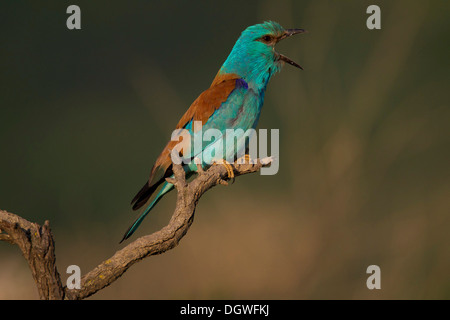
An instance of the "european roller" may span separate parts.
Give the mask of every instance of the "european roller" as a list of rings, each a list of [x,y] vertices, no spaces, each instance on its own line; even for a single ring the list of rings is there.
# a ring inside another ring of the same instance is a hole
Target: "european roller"
[[[233,171],[226,159],[242,153],[246,145],[245,136],[238,136],[235,143],[232,147],[226,146],[221,153],[221,159],[215,159],[210,149],[226,138],[226,129],[242,129],[241,132],[256,127],[259,119],[267,85],[272,76],[281,70],[282,66],[286,63],[301,69],[299,65],[287,57],[275,51],[275,46],[279,41],[296,34],[304,33],[304,29],[285,29],[276,22],[269,21],[251,26],[244,30],[236,42],[231,52],[213,80],[211,86],[194,101],[176,125],[176,129],[185,129],[194,137],[200,133],[194,124],[201,123],[203,132],[209,129],[217,129],[221,135],[208,142],[203,142],[200,149],[200,153],[190,153],[191,159],[200,158],[203,167],[207,167],[212,163],[220,163],[226,166],[229,178],[233,178]],[[148,180],[132,200],[133,210],[137,210],[146,205],[145,209],[135,222],[127,230],[122,240],[128,239],[135,231],[146,216],[164,195],[174,188],[173,184],[167,182],[166,178],[173,176],[171,152],[178,142],[170,140],[164,148],[153,166]],[[195,161],[183,165],[187,178],[198,170]],[[147,203],[159,187],[159,191],[148,204]],[[182,149],[179,156],[183,156]]]

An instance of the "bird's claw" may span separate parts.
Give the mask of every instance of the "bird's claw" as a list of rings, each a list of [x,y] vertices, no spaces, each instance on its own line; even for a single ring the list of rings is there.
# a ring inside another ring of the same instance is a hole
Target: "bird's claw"
[[[220,160],[215,162],[214,161],[213,165],[223,165],[227,171],[227,175],[229,180],[230,180],[234,183],[235,178],[233,166],[227,161],[225,160]],[[220,183],[224,185],[228,185],[228,182],[222,179]]]
[[[236,163],[239,164],[251,164],[253,163],[251,158],[249,154],[245,154],[245,155],[238,159],[237,159]]]

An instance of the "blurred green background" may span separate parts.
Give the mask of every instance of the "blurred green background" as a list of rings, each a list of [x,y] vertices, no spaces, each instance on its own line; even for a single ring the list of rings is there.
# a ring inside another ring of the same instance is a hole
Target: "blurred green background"
[[[280,172],[273,176],[250,175],[238,178],[232,186],[212,188],[199,203],[193,225],[178,247],[162,255],[150,257],[132,267],[123,277],[90,299],[450,299],[450,245],[449,108],[450,4],[446,1],[170,1],[130,1],[119,3],[104,1],[1,1],[0,12],[0,208],[41,224],[48,218],[56,240],[57,264],[65,283],[67,265],[80,265],[83,274],[124,246],[117,243],[138,213],[132,212],[128,203],[147,178],[152,165],[187,106],[209,85],[240,34],[247,26],[267,20],[277,21],[286,28],[303,27],[310,32],[279,43],[278,49],[304,67],[304,72],[288,66],[269,83],[259,128],[280,128]],[[0,242],[0,299],[33,299],[38,297],[29,269],[18,248]],[[157,230],[167,224],[174,208],[175,192],[160,203],[137,232],[137,237]],[[66,28],[66,7],[73,3],[80,6],[82,30],[71,31]],[[366,9],[371,3],[381,6],[382,30],[366,29]],[[381,290],[366,289],[366,268],[373,263],[381,267]]]

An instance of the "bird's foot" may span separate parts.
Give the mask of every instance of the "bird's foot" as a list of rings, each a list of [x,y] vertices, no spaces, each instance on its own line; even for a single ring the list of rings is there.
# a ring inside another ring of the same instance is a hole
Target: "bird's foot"
[[[237,159],[236,163],[239,164],[251,164],[252,162],[252,160],[249,154],[245,154],[245,155],[238,159]]]
[[[224,160],[221,159],[214,162],[213,165],[223,165],[227,171],[228,179],[233,181],[234,182],[235,177],[233,168],[231,164],[228,161]],[[225,183],[221,183],[226,185],[228,184],[226,181],[222,181]]]

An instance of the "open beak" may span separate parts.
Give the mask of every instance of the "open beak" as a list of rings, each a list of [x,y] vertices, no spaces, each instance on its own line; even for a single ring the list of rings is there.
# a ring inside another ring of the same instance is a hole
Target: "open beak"
[[[306,33],[307,31],[303,29],[287,29],[284,34],[280,37],[279,37],[277,42],[278,42],[293,35],[302,33]],[[298,64],[289,58],[279,53],[277,53],[278,55],[278,59],[283,61],[302,70],[304,69]]]

